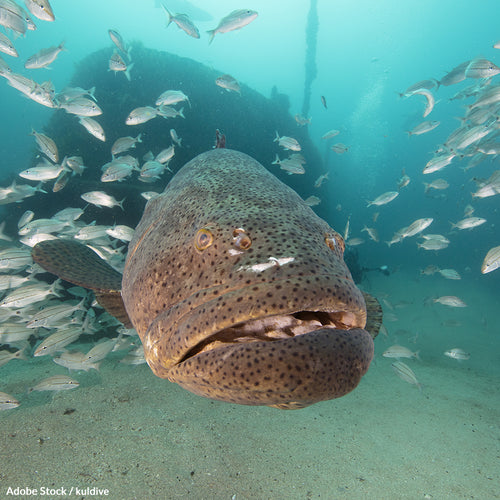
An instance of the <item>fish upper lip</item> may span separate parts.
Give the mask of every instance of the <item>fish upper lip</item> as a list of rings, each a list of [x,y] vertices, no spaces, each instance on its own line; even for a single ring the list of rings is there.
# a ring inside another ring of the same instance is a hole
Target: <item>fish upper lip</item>
[[[312,275],[281,278],[273,281],[257,282],[231,289],[198,304],[194,307],[189,307],[187,303],[193,299],[194,294],[158,315],[149,326],[142,339],[151,360],[150,366],[156,365],[159,372],[166,374],[171,367],[180,363],[204,349],[216,347],[219,335],[223,340],[230,341],[235,328],[240,329],[264,320],[294,317],[303,320],[302,314],[329,315],[338,329],[363,328],[367,319],[364,301],[361,293],[352,280],[347,277],[327,275]],[[288,297],[284,308],[274,307],[267,294],[271,290],[276,290],[278,284],[282,285],[280,292]],[[249,335],[240,335],[237,331],[231,343],[236,341],[273,340],[283,339],[287,335],[265,338],[255,336],[255,332]],[[327,323],[325,315],[316,319],[320,324]],[[270,307],[266,307],[256,299],[268,300]],[[236,307],[243,308],[236,314],[230,315]],[[332,292],[331,296],[326,292],[331,286]],[[311,331],[325,327],[317,325]],[[336,292],[340,287],[342,293]]]

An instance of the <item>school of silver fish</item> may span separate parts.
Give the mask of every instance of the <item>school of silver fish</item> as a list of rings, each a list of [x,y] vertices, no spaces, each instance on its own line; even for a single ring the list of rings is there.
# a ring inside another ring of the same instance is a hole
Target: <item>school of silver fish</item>
[[[101,362],[111,356],[119,357],[121,362],[136,365],[145,363],[144,352],[136,333],[100,309],[91,293],[79,287],[64,288],[59,279],[49,283],[36,277],[44,271],[32,261],[30,249],[42,241],[63,237],[82,241],[116,269],[123,270],[126,247],[133,237],[134,229],[123,225],[100,225],[80,221],[86,208],[69,207],[55,211],[49,219],[35,218],[36,214],[28,209],[19,219],[17,235],[6,234],[0,224],[0,289],[3,294],[0,300],[0,366],[41,356],[51,356],[54,363],[73,371],[98,370]],[[434,156],[422,167],[422,175],[429,175],[461,162],[464,172],[495,158],[500,154],[500,82],[495,78],[500,72],[500,68],[490,60],[478,58],[462,62],[440,79],[423,80],[409,86],[399,97],[423,102],[422,117],[434,116],[440,105],[436,95],[440,88],[456,85],[467,80],[472,83],[450,98],[468,100],[460,124],[435,150]],[[102,209],[123,208],[123,200],[117,200],[105,192],[105,183],[125,181],[135,175],[139,181],[152,185],[171,171],[169,166],[182,142],[175,129],[170,128],[172,143],[159,146],[158,151],[146,153],[141,159],[131,155],[141,144],[141,133],[116,139],[110,147],[111,162],[101,166],[103,189],[80,194],[82,200]],[[32,134],[41,155],[38,165],[19,172],[19,177],[35,183],[35,185],[14,181],[10,186],[0,187],[0,205],[15,203],[33,196],[63,189],[73,177],[85,175],[85,160],[75,154],[60,158],[56,139],[32,129]],[[107,134],[96,118],[102,114],[95,95],[96,88],[67,87],[57,92],[50,81],[39,82],[13,71],[0,56],[0,74],[7,84],[38,104],[53,109],[65,109],[96,140],[107,142]],[[11,57],[19,57],[14,39],[36,29],[32,16],[41,21],[54,22],[56,17],[48,0],[24,0],[27,11],[12,0],[0,0],[0,24],[15,36],[0,35],[0,52]],[[424,241],[417,243],[420,249],[434,252],[447,248],[459,231],[476,229],[489,221],[481,217],[472,217],[475,208],[468,204],[452,223],[448,235],[423,233],[435,220],[423,212],[395,233],[386,243],[390,246],[417,235]],[[167,89],[159,96],[151,96],[151,101],[129,112],[125,124],[135,127],[157,118],[182,119],[191,107],[189,98],[181,89]],[[289,174],[304,174],[306,165],[299,142],[294,137],[282,136],[276,130],[276,156],[269,164],[278,166]],[[109,70],[124,75],[127,80],[134,78],[131,48],[116,29],[109,29],[108,34],[115,48],[109,60]],[[419,359],[419,353],[396,343],[381,356],[398,359],[392,365],[395,374],[403,380],[422,389],[415,374],[400,358]],[[257,11],[241,9],[229,13],[208,34],[210,44],[215,37],[245,27],[257,18]],[[67,48],[59,39],[53,46],[40,48],[35,54],[26,54],[25,69],[49,68]],[[500,194],[500,170],[495,170],[486,178],[472,178],[477,190],[470,193],[470,201],[480,205],[480,200]],[[390,203],[402,202],[403,190],[411,181],[404,169],[396,187],[390,185],[382,195],[375,192],[367,207],[384,207]],[[67,375],[55,375],[39,382],[29,391],[59,391],[77,388],[80,383]],[[200,39],[200,31],[186,14],[171,12],[163,5],[168,27],[172,23],[191,37]],[[484,275],[500,268],[500,245],[486,251],[480,270]],[[331,140],[342,132],[332,128],[320,137],[335,154],[349,153],[350,146]],[[442,125],[442,120],[426,119],[407,132],[409,137],[428,134]],[[222,74],[213,83],[228,92],[243,93],[239,80],[228,74]],[[422,271],[423,275],[439,274],[447,280],[460,280],[462,276],[454,269],[429,266]],[[466,303],[456,295],[432,297],[429,302],[455,308],[467,307]],[[424,184],[424,194],[446,190],[451,184],[441,177]],[[0,391],[0,411],[15,408],[21,403],[13,396]],[[89,349],[85,339],[105,330],[114,332],[115,336],[98,342]],[[470,353],[455,347],[443,352],[446,357],[461,361],[470,359]],[[344,234],[346,245],[353,247],[365,243],[362,238],[349,235],[349,220]],[[380,241],[378,228],[365,225],[363,229],[374,243]],[[296,114],[297,126],[310,125],[311,118]],[[330,179],[325,171],[313,184],[316,189]],[[311,195],[305,201],[310,207],[322,203],[319,197]],[[147,201],[159,194],[149,189],[141,194]]]

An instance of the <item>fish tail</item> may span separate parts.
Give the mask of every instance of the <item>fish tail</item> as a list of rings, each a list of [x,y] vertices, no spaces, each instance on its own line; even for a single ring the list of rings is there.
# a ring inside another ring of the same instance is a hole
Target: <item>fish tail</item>
[[[276,136],[273,142],[278,142],[280,138],[278,132],[276,131],[275,130]]]
[[[183,113],[184,107],[182,107],[179,112],[179,114],[181,117],[185,119],[185,117]]]
[[[126,198],[124,197],[118,204],[118,205],[122,210],[123,211],[124,211],[123,204]]]
[[[167,23],[167,27],[171,24],[173,17],[169,11],[165,6],[166,5],[162,4],[162,7],[164,11],[168,16],[168,18],[169,18]]]
[[[207,32],[209,35],[209,44],[211,44],[215,36],[216,32],[215,28],[214,30],[208,30]]]
[[[27,360],[28,359],[26,355],[25,354],[26,347],[22,347],[24,348],[20,349],[14,353],[14,358],[17,359]]]
[[[51,294],[52,294],[58,297],[62,297],[61,290],[62,292],[63,288],[61,284],[61,280],[59,277],[57,280],[53,282],[53,283],[49,289]]]
[[[134,65],[134,63],[131,63],[127,68],[125,72],[125,75],[128,81],[132,80],[131,79],[130,74],[130,72]]]

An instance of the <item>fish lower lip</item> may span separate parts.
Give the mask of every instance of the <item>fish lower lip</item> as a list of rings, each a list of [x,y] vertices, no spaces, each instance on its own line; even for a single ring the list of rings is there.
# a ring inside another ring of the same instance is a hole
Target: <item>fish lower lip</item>
[[[373,357],[374,347],[371,335],[362,328],[343,329],[323,327],[302,335],[268,341],[225,343],[194,354],[183,362],[172,367],[167,378],[194,393],[213,399],[248,405],[266,405],[284,409],[302,408],[314,403],[343,396],[355,388],[367,370]]]
[[[313,332],[320,329],[337,329],[348,330],[352,327],[349,314],[342,312],[301,311],[291,314],[276,315],[251,320],[237,324],[219,331],[208,337],[190,349],[177,363],[181,363],[196,355],[225,345],[263,341],[271,342],[282,339],[287,339]]]

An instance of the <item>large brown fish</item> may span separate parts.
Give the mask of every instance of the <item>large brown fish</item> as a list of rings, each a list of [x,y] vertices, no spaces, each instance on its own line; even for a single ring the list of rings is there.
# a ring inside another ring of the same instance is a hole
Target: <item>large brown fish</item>
[[[89,248],[70,240],[43,241],[33,248],[33,259],[45,268],[66,280],[94,290],[100,303],[123,322],[133,324],[142,340],[147,361],[153,372],[197,394],[218,400],[251,405],[267,405],[283,408],[298,408],[344,395],[354,389],[368,368],[373,356],[373,336],[377,334],[381,319],[379,306],[365,297],[355,285],[343,260],[344,243],[341,237],[311,210],[298,195],[249,156],[232,150],[216,149],[195,157],[175,175],[163,193],[149,202],[130,244],[123,277],[105,263]],[[374,320],[367,333],[367,304],[373,304]]]

